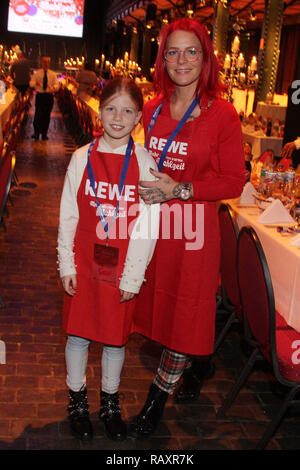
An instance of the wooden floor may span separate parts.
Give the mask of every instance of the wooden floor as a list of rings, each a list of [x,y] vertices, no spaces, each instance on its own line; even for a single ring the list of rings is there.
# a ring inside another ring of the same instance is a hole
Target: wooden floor
[[[61,314],[63,293],[58,276],[56,260],[56,244],[60,196],[67,164],[75,147],[71,137],[67,133],[59,110],[55,104],[50,125],[49,141],[32,141],[33,106],[30,112],[23,136],[18,147],[16,171],[20,184],[11,190],[13,206],[9,205],[9,216],[6,220],[7,233],[0,229],[0,294],[6,305],[0,309],[0,339],[6,343],[6,364],[0,364],[0,450],[24,449],[29,450],[130,450],[240,450],[253,449],[282,398],[274,393],[274,381],[265,366],[255,370],[224,420],[216,420],[216,413],[245,361],[240,342],[240,330],[236,327],[232,329],[214,359],[217,368],[214,377],[205,382],[199,400],[193,405],[175,405],[171,396],[168,401],[163,419],[154,436],[147,440],[139,441],[129,437],[125,442],[115,443],[105,438],[102,424],[98,422],[101,344],[91,344],[87,373],[87,382],[91,415],[95,430],[94,440],[89,444],[84,444],[70,436],[66,412],[67,396],[64,355],[65,335],[61,327]],[[123,416],[128,422],[142,407],[157,366],[160,353],[160,346],[138,335],[133,335],[128,343],[125,363],[120,387]],[[288,415],[268,446],[268,450],[300,449],[300,433],[299,410],[297,415]],[[217,330],[221,327],[218,321]]]

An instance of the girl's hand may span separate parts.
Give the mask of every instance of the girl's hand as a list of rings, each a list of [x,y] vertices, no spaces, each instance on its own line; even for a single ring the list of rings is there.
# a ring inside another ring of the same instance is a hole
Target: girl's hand
[[[120,303],[131,300],[135,295],[134,293],[127,292],[120,289],[120,293],[121,297]]]
[[[158,179],[157,181],[140,181],[139,184],[139,194],[146,204],[151,204],[160,203],[177,197],[176,194],[176,186],[179,184],[166,174],[150,169],[150,173]]]
[[[64,289],[66,293],[72,296],[76,293],[76,289],[77,285],[76,275],[75,274],[73,275],[69,275],[62,277],[62,284]]]

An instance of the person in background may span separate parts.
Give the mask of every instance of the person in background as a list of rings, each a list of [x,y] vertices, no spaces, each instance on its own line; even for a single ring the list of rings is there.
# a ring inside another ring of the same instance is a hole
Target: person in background
[[[22,51],[17,52],[17,60],[12,64],[10,72],[12,77],[14,81],[14,85],[20,92],[22,96],[24,96],[29,87],[31,69],[30,65],[30,61],[25,57]]]
[[[163,28],[155,68],[154,82],[158,95],[145,104],[143,114],[146,146],[158,162],[159,171],[150,170],[151,174],[158,179],[154,182],[140,182],[140,195],[147,204],[161,203],[161,231],[153,258],[145,274],[146,282],[142,287],[138,297],[135,318],[136,331],[158,342],[164,346],[157,373],[150,387],[144,407],[132,422],[131,431],[133,437],[142,438],[152,434],[162,416],[167,398],[176,391],[181,375],[184,380],[174,395],[177,403],[190,403],[198,398],[204,379],[213,375],[214,369],[210,359],[214,349],[215,329],[216,297],[219,275],[220,249],[220,239],[217,208],[217,200],[239,197],[245,184],[245,169],[241,125],[238,114],[232,104],[220,98],[224,89],[219,80],[219,67],[205,26],[193,19],[183,18],[169,24]],[[165,226],[164,214],[171,214],[174,226]],[[188,226],[198,227],[193,234],[189,231]],[[177,227],[183,227],[180,237],[177,232]]]
[[[92,95],[93,87],[97,82],[97,76],[95,72],[94,72],[91,64],[85,61],[84,65],[84,69],[79,72],[77,77],[76,80],[78,84],[77,95],[78,97],[84,101],[88,100]]]
[[[248,182],[250,179],[250,178],[252,167],[252,163],[251,165],[252,159],[252,146],[250,142],[244,142],[243,144],[245,161],[246,177]]]
[[[296,158],[297,152],[300,152],[300,137],[298,137],[298,138],[291,142],[287,142],[282,149],[281,154],[282,158],[279,162],[278,164],[282,164],[283,165],[285,170],[291,167],[292,165],[296,170],[300,163],[300,160]]]
[[[41,68],[34,73],[30,81],[30,87],[36,89],[35,109],[34,122],[33,120],[34,133],[32,136],[33,139],[38,140],[40,135],[42,135],[42,140],[48,140],[47,134],[50,122],[51,111],[52,111],[54,100],[54,92],[58,90],[59,84],[55,71],[50,70],[50,66],[51,58],[44,56],[41,60]]]

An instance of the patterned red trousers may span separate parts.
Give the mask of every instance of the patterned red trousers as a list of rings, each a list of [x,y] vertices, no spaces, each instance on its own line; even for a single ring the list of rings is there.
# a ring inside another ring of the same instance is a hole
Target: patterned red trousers
[[[166,349],[164,349],[162,353],[160,363],[158,368],[157,375],[154,380],[154,383],[161,389],[168,393],[172,394],[178,383],[185,369],[191,365],[191,360],[190,356]]]

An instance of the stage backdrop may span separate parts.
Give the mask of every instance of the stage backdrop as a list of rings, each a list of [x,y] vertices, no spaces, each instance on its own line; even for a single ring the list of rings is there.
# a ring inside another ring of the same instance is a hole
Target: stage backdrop
[[[8,21],[8,31],[17,32],[33,33],[51,35],[75,37],[81,38],[83,33],[84,0],[19,0],[10,0],[9,4]]]

